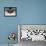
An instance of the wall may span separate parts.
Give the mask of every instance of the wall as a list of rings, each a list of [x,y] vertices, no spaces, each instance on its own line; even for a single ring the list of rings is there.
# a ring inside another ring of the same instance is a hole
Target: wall
[[[17,33],[18,32],[17,28],[17,24],[46,24],[46,0],[8,0],[8,2],[6,1],[2,1],[4,2],[0,1],[0,44],[7,44],[8,42],[7,35],[8,37],[9,32],[16,32]],[[13,7],[17,7],[17,16],[15,17],[4,17],[4,7],[9,7],[9,6]],[[17,40],[16,41],[17,43]]]

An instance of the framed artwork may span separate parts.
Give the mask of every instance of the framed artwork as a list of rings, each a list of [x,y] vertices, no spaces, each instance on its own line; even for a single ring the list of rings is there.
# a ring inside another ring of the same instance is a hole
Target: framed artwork
[[[22,40],[26,40],[37,41],[46,41],[46,25],[44,24],[39,25],[41,24],[34,24],[36,25],[32,24],[21,24],[19,25],[18,26],[18,32],[19,36],[18,34],[19,42]]]
[[[17,15],[17,8],[15,7],[4,7],[4,16],[13,17]]]

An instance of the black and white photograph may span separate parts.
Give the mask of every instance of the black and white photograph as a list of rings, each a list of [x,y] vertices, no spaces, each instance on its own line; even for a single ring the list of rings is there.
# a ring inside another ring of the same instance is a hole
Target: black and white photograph
[[[7,16],[16,16],[16,7],[5,7],[4,10],[4,15]]]

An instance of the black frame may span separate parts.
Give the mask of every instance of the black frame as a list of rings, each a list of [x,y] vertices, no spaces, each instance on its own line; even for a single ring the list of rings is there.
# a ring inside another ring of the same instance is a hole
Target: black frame
[[[16,17],[17,15],[17,8],[15,7],[4,7],[4,15],[5,17]],[[7,16],[9,15],[6,16],[5,13],[5,8],[15,8],[16,14],[15,16]]]

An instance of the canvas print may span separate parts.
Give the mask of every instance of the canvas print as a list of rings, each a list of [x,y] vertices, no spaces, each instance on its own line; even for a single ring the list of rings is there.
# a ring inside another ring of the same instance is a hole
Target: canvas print
[[[46,25],[20,25],[20,42],[21,40],[25,40],[38,41],[46,41]]]
[[[16,7],[5,7],[4,10],[4,15],[7,16],[16,16]]]
[[[21,24],[19,25],[18,26],[18,39],[20,40],[18,40],[20,44],[18,45],[21,46],[33,46],[36,45],[34,46],[41,45],[41,44],[44,45],[42,43],[46,43],[46,25],[37,25],[25,24]],[[46,45],[45,44],[45,46],[46,46]]]

